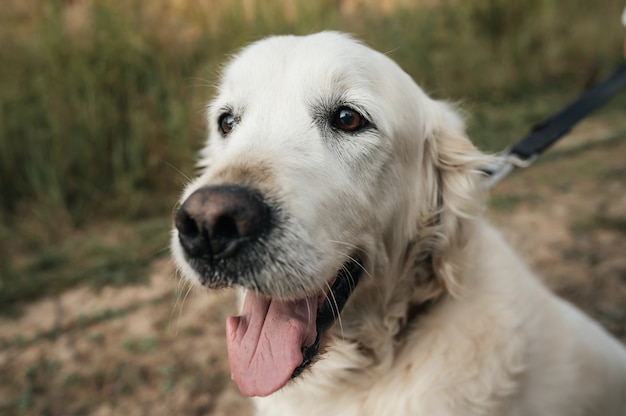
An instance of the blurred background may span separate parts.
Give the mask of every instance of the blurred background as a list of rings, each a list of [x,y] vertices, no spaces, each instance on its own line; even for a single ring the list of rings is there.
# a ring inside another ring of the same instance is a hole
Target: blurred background
[[[623,0],[318,0],[161,0],[4,0],[0,12],[0,415],[246,415],[249,408],[230,383],[223,336],[225,317],[233,312],[232,294],[192,290],[175,272],[167,257],[173,206],[186,179],[194,175],[194,158],[205,137],[203,111],[224,60],[244,44],[272,34],[305,34],[328,29],[350,32],[398,62],[430,95],[459,102],[467,114],[470,137],[485,151],[499,151],[525,134],[531,125],[561,108],[621,63],[625,30],[620,23]],[[626,99],[625,92],[578,127],[531,170],[516,173],[497,186],[490,199],[491,220],[503,228],[508,237],[555,291],[579,305],[622,340],[626,338]]]

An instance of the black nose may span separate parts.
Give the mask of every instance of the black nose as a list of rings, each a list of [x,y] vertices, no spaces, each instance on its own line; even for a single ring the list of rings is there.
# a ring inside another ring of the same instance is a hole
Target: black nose
[[[183,248],[189,256],[221,259],[232,256],[243,244],[263,234],[270,227],[270,209],[257,192],[243,186],[218,186],[214,187],[204,187],[197,190],[185,200],[175,217],[175,225],[179,233],[179,240]]]

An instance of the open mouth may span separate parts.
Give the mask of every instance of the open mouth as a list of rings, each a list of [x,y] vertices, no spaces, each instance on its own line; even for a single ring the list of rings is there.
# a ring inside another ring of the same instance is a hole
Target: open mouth
[[[265,298],[250,291],[246,295],[241,316],[227,318],[226,326],[228,350],[231,376],[243,394],[249,396],[266,396],[282,388],[289,380],[298,376],[315,361],[319,353],[324,335],[336,320],[358,283],[363,267],[358,257],[354,257],[339,270],[329,291],[323,296],[316,294],[301,299],[288,301]]]

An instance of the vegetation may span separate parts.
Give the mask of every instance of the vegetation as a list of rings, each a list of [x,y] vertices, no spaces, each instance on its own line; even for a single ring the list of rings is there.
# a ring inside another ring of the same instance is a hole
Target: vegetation
[[[382,10],[372,6],[350,11],[344,6],[354,0],[203,0],[149,1],[134,0],[5,0],[0,10],[0,372],[0,414],[23,415],[144,414],[248,414],[232,387],[224,345],[224,322],[234,301],[230,292],[212,296],[169,277],[171,264],[153,259],[166,255],[172,209],[187,175],[193,175],[194,156],[204,137],[203,110],[222,62],[241,45],[271,34],[304,34],[327,29],[350,32],[378,50],[386,52],[434,96],[459,102],[467,112],[471,138],[483,148],[496,152],[526,133],[532,124],[555,111],[624,60],[621,55],[624,30],[618,23],[624,0],[428,0],[408,9]],[[510,177],[492,192],[490,218],[506,230],[520,230],[516,244],[559,293],[579,305],[614,334],[626,342],[625,210],[626,92],[577,132],[567,141],[576,145],[546,155],[531,170]],[[100,292],[91,295],[82,287],[65,290],[79,283]],[[53,295],[22,308],[22,304],[46,295]]]
[[[0,265],[0,309],[85,280],[76,268],[86,271],[96,285],[134,281],[152,257],[167,245],[169,216],[186,173],[193,173],[193,158],[203,139],[202,110],[223,57],[246,43],[266,35],[288,33],[303,34],[326,29],[349,31],[392,57],[435,96],[461,101],[470,115],[471,136],[484,148],[496,151],[525,133],[530,125],[561,106],[621,61],[623,34],[619,21],[623,0],[480,0],[476,1],[444,0],[432,4],[384,13],[369,7],[347,14],[333,1],[297,1],[289,14],[278,1],[244,14],[238,2],[212,2],[210,9],[199,2],[94,1],[65,3],[60,0],[30,3],[13,0],[0,9]],[[109,229],[131,237],[109,243],[103,237]],[[620,99],[608,112],[608,117],[624,112],[626,101]]]

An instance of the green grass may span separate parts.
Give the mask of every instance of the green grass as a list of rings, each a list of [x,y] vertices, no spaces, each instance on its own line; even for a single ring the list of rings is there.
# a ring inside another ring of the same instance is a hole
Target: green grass
[[[438,4],[384,14],[365,7],[356,15],[342,14],[334,1],[296,1],[296,18],[286,18],[278,2],[267,3],[248,21],[238,7],[221,5],[208,11],[191,1],[178,13],[136,0],[126,2],[95,0],[87,15],[85,34],[77,35],[67,29],[67,10],[61,1],[42,2],[25,12],[12,0],[0,9],[0,233],[0,310],[85,281],[95,287],[136,281],[157,250],[166,244],[168,218],[185,174],[192,174],[194,156],[202,142],[204,127],[202,111],[224,56],[249,42],[267,35],[287,33],[304,34],[327,29],[350,32],[394,59],[434,96],[460,102],[468,110],[470,134],[483,149],[499,150],[527,132],[530,125],[558,109],[621,61],[623,32],[618,20],[624,2],[616,0],[442,1]],[[93,225],[103,223],[134,223],[128,238],[109,245]],[[626,102],[618,99],[609,111],[623,114]]]
[[[3,247],[2,270],[0,277],[0,314],[14,312],[21,303],[35,299],[45,294],[56,294],[73,285],[84,284],[98,290],[103,287],[147,283],[149,266],[156,258],[167,255],[168,232],[170,225],[163,217],[140,221],[132,225],[114,222],[105,222],[87,230],[70,234],[61,241],[50,241],[45,243],[38,241],[35,232],[29,236],[27,229],[15,233],[21,246]]]
[[[601,229],[623,234],[626,235],[626,216],[619,216],[598,212],[592,216],[579,221],[572,225],[572,230],[578,235],[583,235],[595,229]]]

